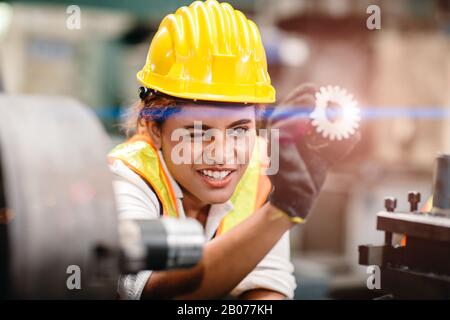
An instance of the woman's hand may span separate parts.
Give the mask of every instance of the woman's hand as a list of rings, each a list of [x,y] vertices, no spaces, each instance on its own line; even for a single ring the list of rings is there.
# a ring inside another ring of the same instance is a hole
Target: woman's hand
[[[323,186],[329,167],[341,159],[351,151],[360,138],[359,132],[349,138],[339,141],[331,141],[316,133],[308,115],[314,110],[315,102],[315,93],[319,90],[314,84],[303,84],[298,87],[284,100],[274,110],[269,119],[269,128],[278,130],[279,136],[279,173],[269,176],[275,189],[269,197],[270,203],[292,217],[306,218]]]

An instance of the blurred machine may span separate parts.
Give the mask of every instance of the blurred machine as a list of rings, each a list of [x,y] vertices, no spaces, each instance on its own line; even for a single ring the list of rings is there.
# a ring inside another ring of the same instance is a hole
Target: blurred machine
[[[73,100],[59,97],[33,96],[14,96],[0,95],[0,298],[69,299],[116,298],[119,275],[125,273],[135,273],[141,270],[156,270],[194,266],[201,258],[204,240],[203,229],[196,220],[119,220],[115,206],[112,177],[107,165],[106,155],[110,145],[109,139],[92,111]],[[78,269],[79,287],[75,288],[69,284]]]
[[[450,155],[442,155],[437,158],[437,162],[434,179],[434,189],[432,203],[432,207],[426,208],[424,213],[418,210],[418,204],[421,199],[420,193],[412,192],[408,193],[408,200],[410,204],[410,212],[396,212],[397,199],[390,197],[385,199],[385,210],[377,214],[377,229],[385,232],[385,244],[380,246],[364,245],[359,247],[359,263],[363,265],[376,265],[380,267],[381,273],[381,291],[395,299],[450,299]],[[403,235],[402,243],[398,245],[393,245],[393,234]]]

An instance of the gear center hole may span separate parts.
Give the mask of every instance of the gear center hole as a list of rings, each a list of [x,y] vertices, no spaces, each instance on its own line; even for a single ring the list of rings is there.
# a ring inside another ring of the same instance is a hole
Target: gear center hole
[[[342,106],[337,103],[333,101],[328,101],[326,111],[326,116],[328,120],[332,123],[334,123],[342,121],[344,116]]]

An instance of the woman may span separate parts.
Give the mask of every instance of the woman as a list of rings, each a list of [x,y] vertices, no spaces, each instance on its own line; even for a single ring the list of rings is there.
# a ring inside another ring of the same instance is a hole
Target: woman
[[[279,171],[270,177],[273,185],[263,173],[265,164],[262,159],[264,144],[256,132],[264,105],[275,101],[275,90],[270,84],[264,51],[257,26],[241,13],[225,3],[208,0],[183,7],[164,19],[151,43],[145,67],[137,74],[142,86],[140,93],[141,102],[132,110],[129,122],[135,134],[130,140],[118,146],[110,153],[111,169],[116,176],[115,187],[120,217],[124,219],[154,219],[164,216],[196,218],[204,227],[207,239],[202,260],[195,268],[188,270],[152,272],[144,270],[135,276],[127,275],[121,278],[119,288],[121,298],[135,299],[144,298],[219,298],[229,294],[245,299],[275,299],[292,298],[295,287],[292,264],[289,259],[289,228],[303,221],[324,181],[327,164],[317,156],[311,161],[304,158],[308,154],[287,138],[290,131],[282,129],[298,125],[300,120],[291,118],[276,122],[272,116],[269,122],[280,131],[280,137],[285,141],[279,153]],[[314,90],[305,86],[293,95],[297,98],[306,95],[313,97]]]

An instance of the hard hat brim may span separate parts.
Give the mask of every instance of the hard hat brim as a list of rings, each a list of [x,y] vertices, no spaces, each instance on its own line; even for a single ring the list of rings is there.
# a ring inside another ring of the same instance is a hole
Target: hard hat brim
[[[276,92],[274,87],[265,83],[261,84],[256,83],[251,85],[220,83],[211,83],[187,81],[176,79],[172,79],[153,73],[142,70],[137,73],[137,80],[144,86],[158,91],[174,97],[186,99],[236,103],[274,103],[276,100]]]

